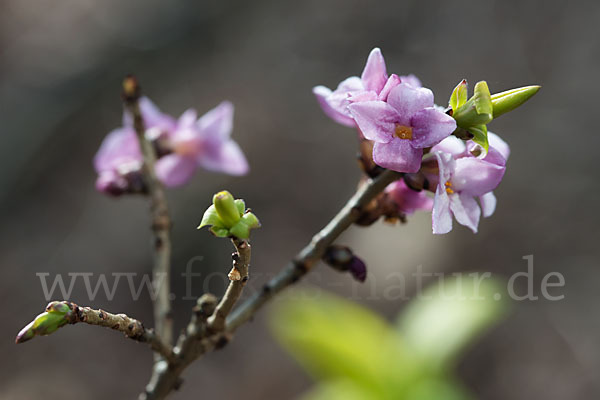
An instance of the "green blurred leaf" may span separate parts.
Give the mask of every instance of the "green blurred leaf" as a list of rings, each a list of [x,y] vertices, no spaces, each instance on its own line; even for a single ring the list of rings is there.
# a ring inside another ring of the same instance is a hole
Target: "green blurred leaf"
[[[367,400],[380,399],[380,395],[376,392],[371,391],[366,388],[347,379],[340,379],[332,381],[324,382],[317,385],[307,393],[300,398],[303,400]]]
[[[327,379],[348,379],[372,392],[380,393],[379,399],[386,393],[399,392],[414,375],[417,368],[417,362],[404,351],[399,337],[388,323],[372,312],[351,302],[320,292],[316,295],[301,295],[302,299],[289,299],[278,303],[270,322],[276,337],[280,342],[309,373],[318,378]]]
[[[403,400],[469,400],[473,398],[467,391],[454,381],[448,379],[435,378],[431,379],[424,379],[415,383],[410,389]]]
[[[428,367],[441,370],[451,367],[466,346],[475,339],[486,329],[501,319],[505,314],[506,306],[504,302],[495,300],[494,295],[502,292],[502,286],[497,281],[490,279],[477,280],[473,276],[469,275],[458,278],[447,279],[438,285],[431,286],[416,300],[410,303],[398,320],[397,326],[406,342],[407,346],[416,351],[425,360]]]

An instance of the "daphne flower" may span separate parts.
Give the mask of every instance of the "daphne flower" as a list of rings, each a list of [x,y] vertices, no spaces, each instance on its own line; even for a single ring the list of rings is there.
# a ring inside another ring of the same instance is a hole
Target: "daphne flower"
[[[425,191],[416,191],[408,187],[402,179],[392,183],[386,187],[385,192],[387,195],[394,203],[401,214],[409,215],[418,210],[431,211],[433,204],[433,200],[426,195]]]
[[[449,232],[452,228],[452,214],[456,218],[457,222],[468,227],[476,234],[481,212],[475,198],[489,193],[498,186],[505,172],[505,166],[498,165],[473,157],[464,157],[456,159],[449,153],[435,152],[439,169],[439,180],[434,200],[432,216],[433,234],[441,234]]]
[[[505,166],[510,153],[510,149],[507,143],[497,135],[492,132],[488,132],[489,149],[486,155],[482,153],[483,149],[478,145],[472,141],[465,142],[453,136],[450,136],[432,148],[431,153],[438,152],[448,153],[452,155],[455,160],[464,157],[477,157],[487,162],[501,166]],[[479,201],[481,206],[483,217],[489,217],[494,213],[497,201],[493,192],[488,192],[479,197]],[[437,176],[427,175],[432,187],[437,185]]]
[[[230,138],[233,124],[233,104],[224,102],[198,119],[195,110],[188,110],[177,120],[170,116],[161,112],[148,98],[144,97],[139,100],[140,110],[146,131],[145,138],[153,143],[158,156],[155,166],[156,175],[167,187],[174,187],[187,183],[199,166],[212,171],[222,172],[234,175],[241,175],[248,172],[248,164],[239,146]],[[137,135],[133,127],[133,121],[130,114],[126,112],[123,118],[123,126],[111,132],[104,140],[94,159],[94,165],[98,175],[96,187],[99,191],[113,195],[119,195],[124,193],[141,192],[145,189],[141,173],[143,159]]]
[[[222,102],[221,104],[198,119],[196,111],[190,110],[184,112],[171,130],[163,138],[171,152],[158,160],[156,164],[156,173],[159,178],[166,186],[171,187],[183,185],[189,181],[198,167],[202,167],[208,170],[226,173],[232,175],[242,175],[247,173],[249,168],[245,157],[236,142],[231,139],[234,107],[230,102]]]
[[[385,101],[390,91],[402,81],[412,85],[416,87],[420,87],[420,81],[416,76],[412,75],[399,77],[394,74],[388,77],[386,69],[385,61],[379,48],[374,48],[369,55],[366,64],[360,77],[354,76],[348,78],[341,82],[335,91],[323,86],[317,86],[313,88],[313,92],[326,115],[342,125],[353,127],[357,125],[347,109],[350,104],[354,102],[378,100]]]
[[[456,129],[456,124],[453,118],[440,111],[434,107],[434,98],[431,90],[424,88],[415,88],[409,84],[401,83],[390,91],[387,101],[368,101],[350,104],[349,110],[365,138],[374,141],[373,156],[374,162],[382,167],[401,172],[417,172],[420,168],[423,149],[435,145],[448,136]]]

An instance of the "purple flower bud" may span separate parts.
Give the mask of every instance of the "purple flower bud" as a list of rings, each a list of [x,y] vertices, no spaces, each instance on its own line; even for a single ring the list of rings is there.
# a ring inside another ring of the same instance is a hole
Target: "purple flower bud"
[[[358,257],[354,255],[351,249],[345,246],[337,245],[332,245],[327,248],[322,260],[335,269],[342,272],[347,271],[353,276],[353,278],[361,282],[364,282],[366,278],[367,272],[365,263]]]
[[[365,282],[367,275],[367,271],[365,263],[361,259],[356,256],[354,256],[348,266],[348,270],[355,279],[360,282]]]

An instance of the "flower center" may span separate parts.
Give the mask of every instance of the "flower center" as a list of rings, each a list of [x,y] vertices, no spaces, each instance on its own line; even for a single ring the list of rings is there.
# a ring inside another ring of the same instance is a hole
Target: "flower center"
[[[395,134],[398,138],[402,139],[411,140],[412,138],[412,127],[398,124],[395,124]]]
[[[452,183],[449,181],[448,180],[445,184],[445,189],[448,195],[449,194],[453,194],[454,192],[454,190],[452,188]]]

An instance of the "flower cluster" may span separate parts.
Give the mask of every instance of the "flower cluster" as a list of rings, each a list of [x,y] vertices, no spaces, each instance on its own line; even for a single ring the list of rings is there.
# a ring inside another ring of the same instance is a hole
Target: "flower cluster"
[[[380,50],[376,48],[371,51],[361,77],[350,77],[343,81],[333,93],[320,85],[313,89],[324,111],[336,121],[349,126],[357,126],[365,138],[374,142],[373,151],[373,160],[379,166],[401,172],[417,172],[420,167],[423,150],[438,143],[457,129],[455,120],[434,106],[434,96],[431,90],[421,87],[419,80],[415,76],[403,77],[393,74],[388,77],[384,60]]]
[[[215,108],[198,118],[196,111],[191,109],[186,111],[177,119],[163,113],[147,98],[143,97],[139,101],[140,110],[146,131],[144,136],[154,144],[158,158],[155,167],[155,173],[166,187],[177,187],[190,181],[197,168],[201,167],[211,171],[227,173],[233,175],[242,175],[248,172],[248,164],[244,155],[236,142],[231,139],[233,123],[233,105],[228,102],[223,102]],[[99,191],[112,195],[141,192],[145,190],[141,172],[143,158],[138,138],[134,129],[132,116],[125,112],[123,120],[123,126],[110,132],[103,142],[94,159],[94,166],[98,174],[96,187]]]
[[[462,80],[452,93],[447,110],[435,105],[433,92],[421,86],[420,80],[413,75],[404,76],[388,75],[384,59],[379,48],[371,50],[361,77],[353,76],[342,81],[334,92],[323,86],[314,87],[313,91],[323,111],[335,121],[346,126],[358,128],[362,154],[367,148],[371,159],[377,166],[403,173],[403,179],[393,183],[385,190],[384,197],[378,204],[379,210],[368,210],[370,214],[358,222],[365,224],[371,223],[381,215],[392,221],[419,210],[432,210],[432,225],[434,234],[448,233],[452,228],[452,217],[476,233],[482,209],[485,218],[494,213],[496,198],[492,192],[499,184],[504,174],[510,147],[501,139],[487,130],[487,124],[498,116],[519,106],[538,91],[539,86],[531,86],[491,95],[485,81],[476,83],[472,98],[468,99],[466,80]],[[434,200],[426,196],[423,189],[435,192]],[[366,164],[363,153],[361,160]]]

